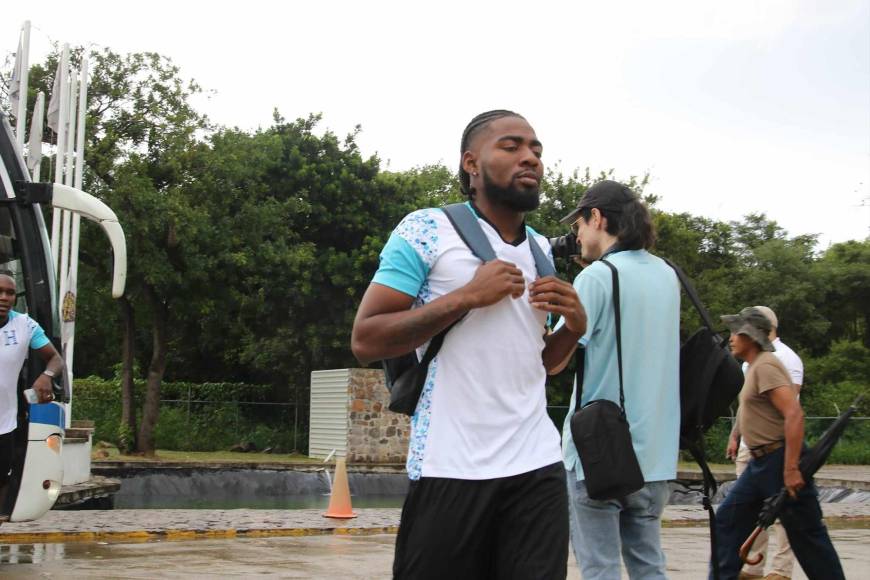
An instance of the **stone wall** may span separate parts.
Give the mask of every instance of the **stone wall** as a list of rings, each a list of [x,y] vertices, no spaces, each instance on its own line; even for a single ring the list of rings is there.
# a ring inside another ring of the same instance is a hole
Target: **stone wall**
[[[389,394],[385,386],[383,372],[375,369],[351,369],[348,388],[349,406],[347,460],[352,463],[404,463],[406,459],[410,430],[409,417],[388,411]]]

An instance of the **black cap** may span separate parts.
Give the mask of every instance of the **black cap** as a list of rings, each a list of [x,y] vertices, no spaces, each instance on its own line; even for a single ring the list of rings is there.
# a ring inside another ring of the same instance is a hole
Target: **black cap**
[[[572,223],[576,221],[584,208],[596,208],[600,210],[619,211],[625,203],[638,199],[635,193],[627,186],[612,180],[603,180],[588,188],[578,204],[577,208],[559,221],[563,223]]]

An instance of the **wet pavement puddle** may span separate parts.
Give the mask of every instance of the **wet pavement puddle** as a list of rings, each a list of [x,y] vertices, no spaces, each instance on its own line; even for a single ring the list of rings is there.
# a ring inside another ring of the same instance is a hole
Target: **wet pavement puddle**
[[[136,578],[192,578],[213,577],[238,578],[258,576],[284,578],[328,578],[361,579],[390,577],[395,535],[382,534],[369,536],[328,536],[217,540],[125,542],[82,542],[0,545],[0,577],[11,580],[38,578]],[[705,578],[709,544],[708,532],[702,528],[664,528],[662,534],[663,546],[667,557],[669,577],[676,580]],[[870,529],[831,529],[831,535],[849,578],[860,578],[870,567]],[[580,578],[573,555],[568,560],[568,579],[576,580]],[[802,580],[807,578],[797,569],[793,580]]]

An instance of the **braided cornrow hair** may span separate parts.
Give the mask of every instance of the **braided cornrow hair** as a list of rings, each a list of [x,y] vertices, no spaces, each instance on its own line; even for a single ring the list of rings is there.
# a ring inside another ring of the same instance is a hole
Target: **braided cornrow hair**
[[[461,142],[459,174],[460,188],[463,194],[470,196],[473,192],[470,183],[470,175],[462,168],[462,157],[467,149],[474,135],[494,120],[505,117],[517,117],[524,119],[521,115],[509,110],[492,110],[480,114],[473,118],[468,124],[463,132]]]

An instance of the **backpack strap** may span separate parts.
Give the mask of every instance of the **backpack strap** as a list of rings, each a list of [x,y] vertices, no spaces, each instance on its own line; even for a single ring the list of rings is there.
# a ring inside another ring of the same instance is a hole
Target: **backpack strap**
[[[555,266],[547,257],[535,239],[532,230],[527,225],[527,238],[535,264],[537,272],[539,277],[553,276],[556,275]]]
[[[473,254],[485,262],[495,259],[495,253],[479,224],[475,215],[463,202],[446,206],[442,208],[457,233]],[[463,319],[464,315],[431,338],[426,350],[418,364],[427,367],[439,352],[447,333],[459,322]],[[388,368],[387,361],[384,361],[384,368],[386,373]],[[416,357],[416,353],[412,353]]]
[[[474,212],[465,202],[447,205],[442,208],[458,235],[475,256],[485,262],[496,259],[496,255],[490,243],[482,229]],[[531,229],[526,227],[527,238],[539,277],[555,275],[555,267],[535,240]]]
[[[703,486],[702,499],[702,506],[708,513],[711,555],[710,559],[711,565],[711,577],[715,580],[719,580],[720,576],[718,549],[718,541],[716,533],[716,515],[713,507],[712,500],[718,489],[718,485],[713,474],[708,465],[705,456],[703,438],[701,438],[698,443],[693,443],[686,447],[701,469],[702,473]]]
[[[704,325],[710,330],[715,332],[714,328],[714,324],[708,312],[701,302],[697,293],[691,282],[679,266],[675,264],[667,258],[662,258],[675,272],[679,280],[697,311]]]
[[[615,330],[617,350],[618,373],[619,379],[619,401],[622,414],[625,415],[625,402],[623,382],[623,374],[621,340],[620,292],[618,272],[615,266],[605,259],[598,260],[607,266],[611,271],[612,276],[613,296],[612,294],[615,322]]]
[[[471,208],[465,202],[447,205],[442,208],[458,235],[475,256],[485,262],[496,259],[496,255],[488,239],[480,226],[478,219]],[[554,275],[555,269],[532,236],[527,227],[527,234],[531,250],[539,276]],[[459,319],[432,338],[420,364],[427,367],[440,350],[446,335],[462,318]]]
[[[485,262],[496,260],[496,255],[471,208],[464,203],[455,203],[442,208],[458,235],[475,256]]]
[[[718,553],[718,543],[716,533],[716,518],[712,500],[718,490],[718,485],[705,457],[703,435],[694,442],[681,441],[681,446],[685,446],[701,469],[703,482],[702,505],[708,513],[711,551],[711,575],[714,580],[719,580],[720,576]],[[666,258],[662,258],[675,272],[683,288],[693,304],[703,323],[710,331],[715,334],[713,322],[708,312],[701,302],[697,293],[690,281],[681,268]],[[728,343],[722,340],[721,347],[712,351],[703,371],[701,382],[704,389],[708,388],[722,360],[726,355],[724,348]],[[699,408],[696,423],[700,433],[700,416],[703,410]]]
[[[575,409],[582,406],[582,400],[583,386],[585,371],[585,347],[579,346],[575,350],[575,384],[576,388]]]

